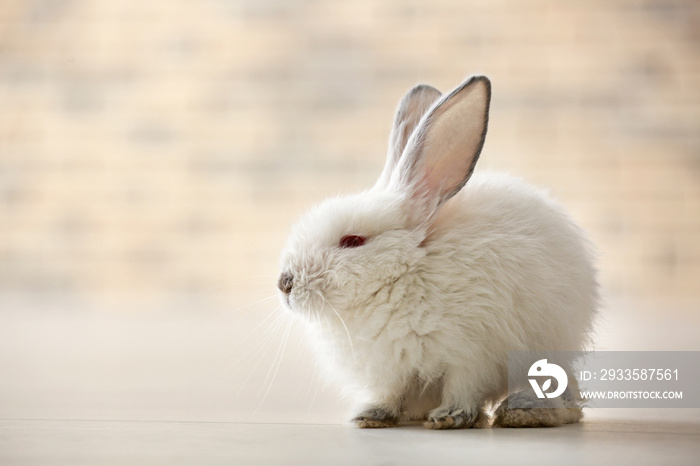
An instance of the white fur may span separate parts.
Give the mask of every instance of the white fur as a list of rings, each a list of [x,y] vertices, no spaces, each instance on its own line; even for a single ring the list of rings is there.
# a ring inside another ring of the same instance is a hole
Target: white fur
[[[424,418],[429,410],[446,412],[457,405],[473,414],[507,393],[508,351],[579,350],[585,346],[598,300],[592,249],[578,226],[548,195],[511,176],[477,173],[459,193],[442,204],[436,213],[416,223],[415,199],[405,190],[379,186],[358,194],[330,199],[310,210],[295,227],[282,256],[282,271],[294,275],[294,287],[289,295],[282,294],[283,302],[296,314],[304,316],[316,330],[318,349],[329,370],[340,379],[342,386],[368,406],[379,406],[401,417]],[[369,238],[364,246],[348,249],[338,248],[338,240],[345,235],[361,235]]]

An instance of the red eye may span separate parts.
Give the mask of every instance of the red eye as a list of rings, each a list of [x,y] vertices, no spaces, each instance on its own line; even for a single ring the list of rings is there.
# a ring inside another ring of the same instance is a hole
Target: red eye
[[[361,236],[351,235],[346,236],[342,237],[339,244],[340,248],[353,248],[361,246],[365,244],[366,238]]]

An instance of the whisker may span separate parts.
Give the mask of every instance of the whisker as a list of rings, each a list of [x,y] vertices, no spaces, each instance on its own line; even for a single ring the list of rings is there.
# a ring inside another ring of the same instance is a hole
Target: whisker
[[[286,321],[288,322],[286,331],[282,343],[278,349],[277,353],[263,383],[263,387],[268,386],[262,398],[252,414],[255,416],[260,408],[264,403],[276,379],[284,355],[292,326],[292,321]],[[272,378],[270,378],[270,374],[272,371]],[[260,392],[258,392],[258,397],[260,396]]]
[[[327,304],[333,311],[340,321],[344,329],[348,339],[353,360],[353,362],[356,362],[356,358],[353,341],[348,328],[344,320],[332,304],[327,302],[323,296],[320,292],[316,290],[316,291],[321,297],[325,305]]]
[[[227,311],[225,315],[217,316],[213,317],[208,323],[215,323],[217,320],[225,318],[228,315],[232,313],[238,313],[242,311],[247,310],[256,306],[266,303],[275,299],[277,299],[277,295],[274,294],[249,304],[242,307],[231,309]]]
[[[337,346],[335,342],[334,334],[333,329],[326,313],[323,314],[323,315],[328,332],[331,338],[331,347],[333,352],[330,359],[334,360],[336,356],[336,350]]]
[[[269,345],[272,339],[280,330],[285,320],[284,315],[280,313],[279,317],[274,320],[266,331],[267,335],[262,341],[257,343],[252,349],[262,348],[263,350],[253,367],[250,370],[248,375],[239,387],[236,397],[238,398],[252,376],[256,371],[262,361],[268,353],[270,347]],[[234,365],[235,366],[239,365],[240,363],[247,354],[244,354],[238,359]]]
[[[267,263],[275,263],[280,259],[277,257],[269,254],[269,248],[262,248],[245,238],[240,237],[236,240],[240,243],[241,242],[246,246],[250,248],[250,250],[254,251],[256,255],[265,259]]]
[[[285,318],[284,314],[279,312],[282,306],[279,305],[271,311],[262,321],[241,340],[228,350],[224,359],[225,362],[231,355],[240,350],[243,345],[258,332],[259,329],[274,317],[268,329],[277,325],[277,323],[281,321]],[[245,355],[242,355],[233,365],[237,365]],[[259,341],[255,344],[258,345]]]
[[[311,384],[307,390],[305,398],[307,401],[307,415],[309,415],[318,393],[320,381],[319,376],[318,368],[313,365],[312,370]],[[311,397],[309,401],[309,394],[311,394]]]

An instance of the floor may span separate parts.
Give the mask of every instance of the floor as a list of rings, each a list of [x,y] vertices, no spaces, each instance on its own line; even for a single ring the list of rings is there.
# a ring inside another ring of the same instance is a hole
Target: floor
[[[348,402],[337,397],[335,388],[324,384],[303,344],[304,334],[293,321],[278,319],[270,302],[237,312],[182,303],[159,310],[126,309],[121,305],[99,307],[86,303],[1,298],[0,301],[0,465],[203,464],[267,465],[364,464],[500,464],[516,462],[530,464],[697,464],[700,453],[700,410],[609,409],[588,411],[583,423],[552,429],[495,429],[430,432],[417,426],[383,430],[359,430],[343,423],[350,415]],[[697,350],[697,321],[685,312],[668,310],[662,317],[638,308],[632,313],[610,311],[597,331],[600,349]]]
[[[492,429],[460,431],[428,431],[418,427],[376,430],[360,430],[340,425],[263,424],[187,422],[87,421],[24,421],[0,421],[1,442],[0,463],[4,465],[47,464],[55,465],[100,464],[158,465],[203,464],[213,466],[221,464],[250,465],[374,464],[381,465],[428,464],[563,464],[602,465],[606,464],[667,465],[697,464],[700,453],[700,423],[596,420],[554,429]]]

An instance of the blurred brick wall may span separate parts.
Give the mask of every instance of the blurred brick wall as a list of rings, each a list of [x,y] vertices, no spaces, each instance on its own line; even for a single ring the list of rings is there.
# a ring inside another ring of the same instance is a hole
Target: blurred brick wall
[[[369,185],[381,170],[394,105],[408,88],[422,81],[446,91],[474,72],[489,74],[494,86],[491,126],[480,169],[506,169],[551,189],[590,232],[600,249],[603,284],[611,295],[697,302],[700,292],[700,3],[692,0],[545,1],[541,0],[321,1],[300,0],[180,1],[39,0],[2,2],[0,14],[0,292],[23,294],[60,293],[79,296],[149,295],[162,297],[221,293],[236,298],[241,293],[272,294],[279,250],[293,219],[315,199]]]

